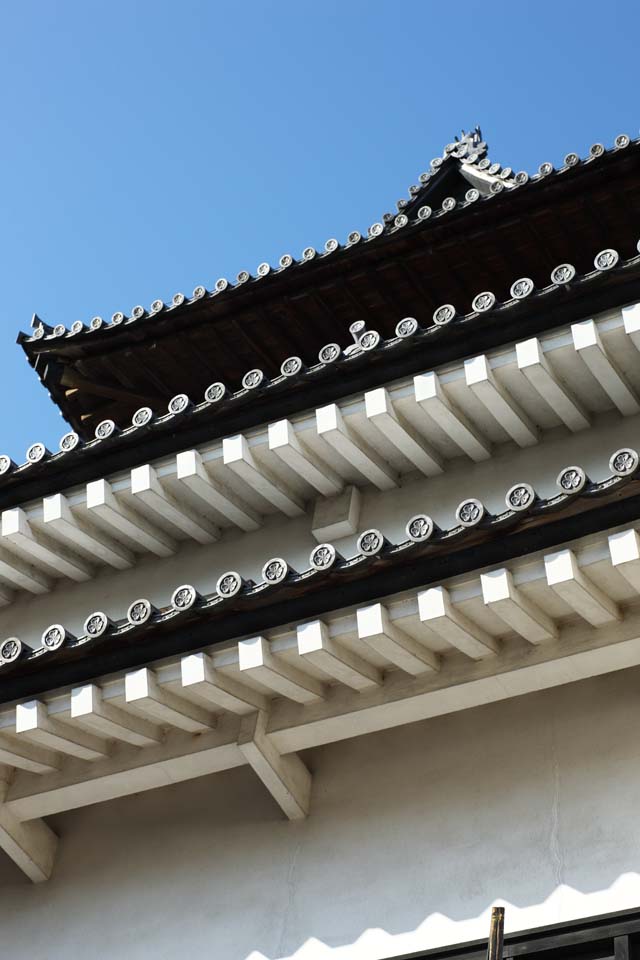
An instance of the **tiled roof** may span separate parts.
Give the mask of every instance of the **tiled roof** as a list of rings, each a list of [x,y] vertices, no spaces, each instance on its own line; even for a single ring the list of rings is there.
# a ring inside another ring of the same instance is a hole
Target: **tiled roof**
[[[610,476],[593,482],[578,465],[564,468],[557,477],[558,494],[542,500],[528,482],[515,483],[505,494],[505,511],[491,515],[479,499],[468,498],[458,506],[452,527],[441,529],[424,513],[407,519],[405,541],[391,544],[380,530],[368,529],[358,537],[358,554],[344,559],[331,544],[321,544],[312,549],[307,570],[297,572],[281,556],[265,560],[261,582],[255,583],[232,570],[219,577],[214,593],[202,596],[191,585],[179,585],[164,607],[157,609],[147,598],[133,599],[126,618],[114,621],[103,611],[88,612],[81,637],[74,636],[63,624],[53,624],[43,632],[41,648],[32,651],[15,636],[0,641],[0,701],[49,689],[64,681],[77,682],[120,665],[134,666],[162,656],[184,652],[202,643],[205,633],[211,643],[211,624],[216,623],[216,643],[229,638],[218,625],[231,613],[233,636],[255,627],[253,613],[259,614],[261,630],[300,615],[318,615],[322,606],[321,593],[328,585],[335,607],[335,589],[339,586],[342,603],[350,601],[349,587],[354,584],[353,601],[377,598],[391,591],[451,575],[589,533],[589,515],[595,516],[597,530],[603,525],[595,513],[601,504],[612,508],[609,525],[631,519],[623,513],[627,503],[633,517],[637,516],[637,481],[640,475],[639,456],[631,447],[615,451],[609,460]]]
[[[441,156],[432,159],[428,170],[420,174],[417,183],[408,187],[408,197],[397,200],[397,214],[384,214],[380,221],[371,224],[366,232],[350,231],[344,244],[333,238],[327,240],[322,251],[307,246],[298,260],[288,253],[281,256],[276,267],[262,261],[253,273],[244,269],[237,274],[235,281],[220,277],[210,290],[204,285],[197,285],[190,297],[181,292],[174,294],[168,303],[158,297],[147,309],[142,305],[135,305],[128,314],[117,310],[108,322],[98,315],[87,322],[76,321],[68,328],[61,324],[51,327],[34,314],[32,321],[33,334],[21,333],[18,339],[29,353],[29,345],[40,340],[83,337],[100,333],[105,336],[122,326],[147,322],[169,313],[198,303],[204,299],[232,296],[234,291],[247,285],[263,282],[271,276],[293,269],[302,269],[313,261],[339,255],[357,245],[379,242],[384,237],[423,223],[427,220],[436,220],[480,203],[494,200],[504,193],[523,188],[531,189],[552,177],[561,177],[575,168],[599,162],[604,157],[628,148],[637,149],[640,139],[632,141],[627,134],[618,135],[609,150],[601,143],[594,143],[584,159],[574,152],[566,155],[563,165],[557,169],[549,162],[541,163],[536,173],[530,176],[526,171],[514,173],[511,168],[491,161],[487,154],[487,145],[481,138],[480,129],[476,130],[447,145]],[[470,183],[463,200],[446,196],[436,209],[426,202],[435,187],[453,163]]]
[[[385,339],[359,321],[350,330],[353,342],[346,349],[337,343],[326,344],[312,361],[296,356],[283,358],[280,375],[269,380],[260,369],[248,370],[238,391],[221,382],[210,384],[201,400],[184,393],[167,400],[167,413],[157,417],[149,407],[140,408],[133,415],[131,424],[117,426],[111,419],[99,422],[92,441],[84,443],[75,431],[62,436],[58,452],[50,452],[40,441],[30,445],[23,464],[18,465],[5,455],[0,455],[0,502],[4,507],[59,488],[63,475],[65,484],[102,475],[109,469],[130,465],[140,456],[162,455],[201,437],[209,439],[256,421],[256,413],[275,418],[310,404],[332,400],[362,386],[378,383],[423,368],[426,350],[431,363],[442,363],[469,353],[481,339],[490,346],[515,338],[530,335],[572,318],[569,305],[555,321],[553,310],[558,303],[569,304],[573,299],[584,310],[583,298],[588,295],[591,309],[602,309],[620,301],[620,292],[610,302],[600,303],[597,293],[615,278],[630,286],[640,280],[640,243],[629,258],[610,248],[598,251],[594,258],[592,271],[580,276],[572,265],[564,262],[553,269],[547,286],[537,290],[527,276],[513,279],[509,299],[500,303],[492,291],[480,291],[469,305],[443,304],[434,311],[431,324],[423,329],[413,317],[399,319],[393,338]]]

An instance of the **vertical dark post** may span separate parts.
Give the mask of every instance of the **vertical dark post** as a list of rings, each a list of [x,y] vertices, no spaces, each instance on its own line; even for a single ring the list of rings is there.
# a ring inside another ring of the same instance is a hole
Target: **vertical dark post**
[[[630,960],[630,954],[629,935],[622,935],[620,936],[614,937],[614,960]]]
[[[505,907],[492,907],[490,931],[487,954],[487,960],[502,960],[504,936],[504,925]]]

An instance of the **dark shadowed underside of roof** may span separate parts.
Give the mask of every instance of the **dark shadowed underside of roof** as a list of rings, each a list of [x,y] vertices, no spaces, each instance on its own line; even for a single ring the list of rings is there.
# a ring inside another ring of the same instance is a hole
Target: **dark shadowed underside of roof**
[[[89,325],[49,328],[37,320],[33,335],[19,338],[34,369],[65,417],[84,439],[92,438],[97,425],[107,418],[127,428],[136,409],[148,406],[155,415],[166,412],[170,398],[184,392],[197,404],[211,382],[222,382],[229,392],[240,390],[245,373],[257,369],[269,380],[279,374],[283,360],[298,355],[307,366],[316,363],[321,347],[333,341],[345,348],[352,323],[389,337],[402,317],[413,316],[423,328],[431,326],[434,309],[452,303],[460,314],[468,314],[476,294],[492,290],[498,302],[509,300],[509,288],[517,277],[530,277],[537,290],[547,285],[554,266],[569,261],[581,275],[593,269],[594,256],[605,247],[613,247],[626,259],[635,252],[640,220],[640,143],[619,136],[612,151],[595,144],[587,160],[570,153],[560,171],[544,163],[533,178],[490,163],[478,130],[447,147],[398,206],[398,212],[373,225],[365,238],[352,232],[344,245],[331,239],[322,253],[307,247],[300,261],[285,255],[276,269],[261,263],[255,277],[243,270],[234,284],[220,279],[211,291],[199,286],[190,299],[177,294],[168,306],[158,299],[148,310],[136,306],[129,318],[117,313],[109,324],[97,318]]]

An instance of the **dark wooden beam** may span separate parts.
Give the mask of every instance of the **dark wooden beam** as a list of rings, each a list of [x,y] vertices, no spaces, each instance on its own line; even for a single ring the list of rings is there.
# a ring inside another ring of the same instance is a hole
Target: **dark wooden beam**
[[[151,403],[151,398],[147,395],[134,393],[104,384],[84,379],[68,368],[64,368],[60,381],[62,386],[72,388],[97,397],[102,397],[118,401],[123,401],[140,405],[146,405]]]

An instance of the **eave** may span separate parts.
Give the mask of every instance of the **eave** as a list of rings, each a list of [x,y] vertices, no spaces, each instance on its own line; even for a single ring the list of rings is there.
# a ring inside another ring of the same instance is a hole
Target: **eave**
[[[5,779],[1,795],[0,844],[33,881],[46,880],[53,866],[56,838],[42,817],[244,765],[251,767],[287,818],[300,819],[308,815],[314,780],[298,751],[470,708],[640,664],[640,536],[632,527],[605,531],[570,542],[544,557],[536,553],[498,568],[492,564],[465,577],[441,580],[432,589],[407,590],[355,609],[334,609],[320,620],[292,618],[289,606],[284,628],[251,637],[218,651],[208,635],[197,652],[179,659],[163,658],[158,648],[146,667],[94,678],[95,682],[20,701],[0,714],[0,758],[16,770],[10,782]]]
[[[128,321],[123,314],[116,324],[72,333],[22,339],[27,356],[63,413],[86,439],[101,419],[110,418],[123,427],[143,398],[158,414],[172,394],[185,390],[179,367],[187,369],[194,402],[210,382],[222,379],[232,391],[248,369],[259,367],[269,379],[275,377],[284,358],[297,353],[310,365],[324,342],[341,341],[348,324],[359,319],[388,338],[403,315],[415,315],[426,327],[435,308],[451,301],[462,314],[476,293],[489,287],[502,301],[518,269],[542,288],[553,266],[570,259],[581,274],[588,272],[594,255],[606,242],[628,256],[635,241],[638,212],[638,142],[579,161],[577,157],[560,170],[519,182],[499,182],[500,191],[471,201],[458,199],[452,210],[434,210],[428,220],[417,217],[422,194],[417,195],[401,218],[377,225],[370,237],[302,260],[253,279],[245,271],[240,282],[209,292],[202,286],[190,302],[179,296],[177,305],[148,312],[139,307]],[[83,392],[89,380],[114,396],[99,403]],[[64,368],[85,384],[68,397],[62,381]],[[129,383],[118,381],[129,363]],[[153,362],[147,351],[154,344]]]
[[[142,426],[131,425],[119,432],[113,421],[104,421],[107,436],[84,443],[75,435],[71,449],[43,455],[16,468],[6,457],[0,475],[0,509],[56,492],[63,486],[92,481],[106,474],[131,467],[145,459],[157,458],[197,444],[246,430],[260,422],[281,420],[309,406],[322,406],[357,391],[370,389],[398,378],[451,362],[514,340],[522,340],[547,330],[622,304],[640,300],[640,259],[634,245],[612,268],[594,269],[594,264],[566,284],[552,283],[536,288],[525,298],[496,302],[491,310],[458,315],[447,324],[418,328],[413,336],[382,339],[371,349],[360,349],[348,355],[341,353],[334,361],[302,366],[296,375],[264,379],[257,389],[242,389],[215,401],[187,402],[175,413],[151,414]]]
[[[235,572],[240,590],[228,597],[217,590],[181,610],[173,601],[158,611],[149,604],[149,613],[141,623],[130,617],[110,624],[98,637],[87,635],[50,649],[45,646],[33,651],[24,647],[15,660],[0,661],[0,703],[31,697],[60,686],[86,682],[102,674],[147,664],[151,660],[187,653],[205,644],[219,645],[234,637],[262,632],[289,621],[311,619],[335,609],[337,596],[341,605],[360,604],[407,589],[412,589],[527,555],[594,532],[633,522],[640,512],[639,465],[636,451],[625,450],[625,466],[598,483],[584,478],[577,492],[564,492],[561,473],[558,494],[550,498],[538,499],[531,488],[526,506],[509,506],[512,489],[507,494],[507,510],[494,516],[482,509],[477,519],[465,524],[462,504],[458,510],[456,521],[448,530],[434,530],[427,538],[411,538],[393,545],[375,530],[376,548],[367,550],[365,534],[360,536],[361,552],[347,560],[337,555],[324,565],[314,561],[318,547],[311,553],[309,569],[301,572],[290,571],[284,561],[284,576],[276,581],[246,582]],[[265,571],[275,561],[265,558]]]

